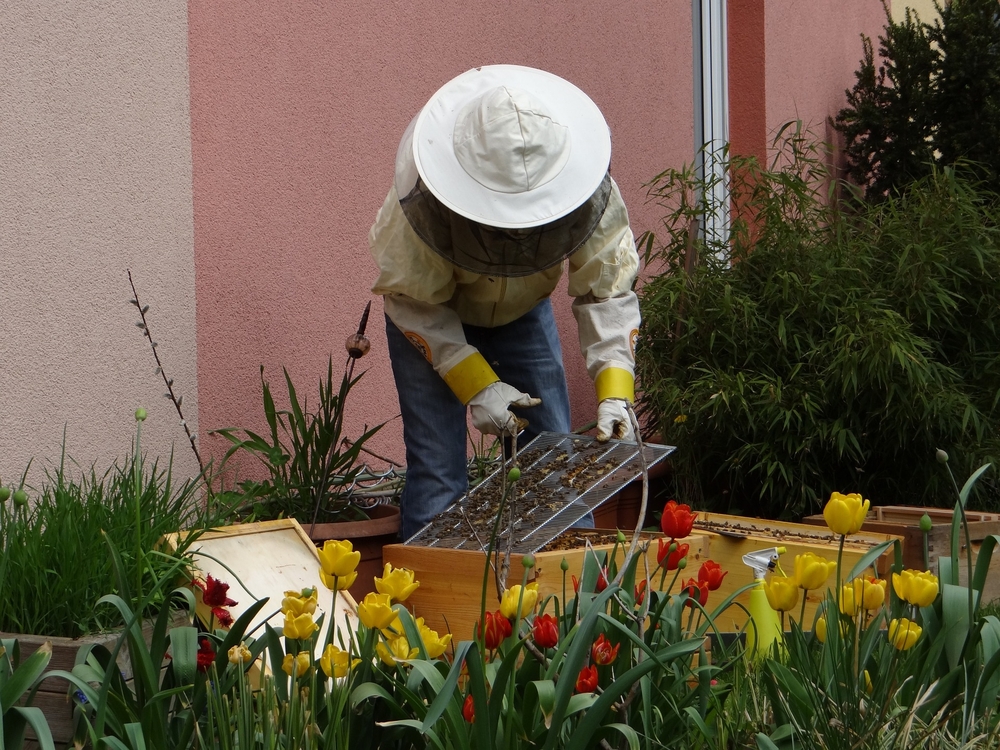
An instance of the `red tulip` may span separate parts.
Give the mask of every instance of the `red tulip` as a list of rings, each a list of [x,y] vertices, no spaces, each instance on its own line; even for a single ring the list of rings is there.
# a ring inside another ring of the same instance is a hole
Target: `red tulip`
[[[557,645],[559,638],[559,630],[558,621],[554,616],[547,614],[542,614],[535,617],[532,629],[532,639],[538,647],[543,649],[552,648]]]
[[[581,669],[575,685],[575,691],[579,693],[595,692],[598,684],[598,675],[596,666],[586,666]]]
[[[648,581],[645,578],[635,585],[634,596],[634,601],[636,606],[640,606],[643,604],[646,592]]]
[[[196,654],[197,660],[197,670],[200,672],[206,672],[214,661],[216,656],[216,652],[212,648],[209,638],[203,637],[199,639],[199,649]]]
[[[218,607],[233,606],[238,603],[228,597],[229,584],[224,583],[216,579],[209,574],[205,582],[196,579],[192,582],[203,592],[202,599],[205,604],[210,607]]]
[[[699,582],[705,583],[710,591],[718,590],[721,586],[724,578],[728,573],[728,571],[723,571],[718,563],[708,560],[703,563],[698,572],[698,578]]]
[[[686,606],[694,607],[694,601],[698,601],[703,607],[707,604],[708,599],[709,589],[706,583],[702,581],[697,581],[693,578],[683,585],[681,593],[688,592],[689,598],[685,603]]]
[[[664,508],[661,518],[661,528],[664,534],[675,539],[687,537],[691,532],[698,513],[692,513],[689,505],[683,504],[678,504],[673,500],[669,500]]]
[[[475,708],[472,694],[470,692],[467,696],[463,704],[462,711],[463,716],[468,723],[473,723],[475,718]]]
[[[620,644],[612,645],[602,632],[592,646],[591,655],[593,663],[597,665],[608,665],[614,662],[618,654],[620,648]]]
[[[599,573],[595,588],[595,593],[599,593],[605,590],[608,584],[607,571],[606,567],[603,567]],[[580,582],[576,576],[571,576],[574,593],[579,593]]]
[[[483,638],[486,648],[491,650],[495,649],[508,637],[512,634],[512,627],[510,621],[499,611],[485,613],[485,629],[480,625],[480,636]]]
[[[229,585],[218,580],[209,574],[205,582],[197,579],[193,580],[193,585],[202,591],[202,602],[210,608],[212,614],[222,627],[227,628],[233,625],[233,617],[226,607],[233,606],[239,603],[228,597]]]
[[[663,538],[658,538],[657,562],[668,571],[672,571],[678,569],[680,560],[686,558],[690,548],[690,544],[684,543],[678,544],[675,540],[671,540],[665,544]],[[675,546],[674,552],[669,550],[671,545]]]

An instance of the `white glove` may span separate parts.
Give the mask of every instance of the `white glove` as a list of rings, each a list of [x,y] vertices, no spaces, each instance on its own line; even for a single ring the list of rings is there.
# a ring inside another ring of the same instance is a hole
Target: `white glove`
[[[603,400],[599,403],[597,415],[597,430],[596,439],[600,442],[605,442],[611,438],[622,440],[635,441],[635,434],[627,407],[627,402],[622,399],[609,398]]]
[[[535,406],[541,403],[541,399],[533,397],[503,382],[494,382],[477,393],[468,403],[473,424],[482,433],[500,436],[504,434],[515,434],[519,428],[519,419],[508,410],[511,405],[524,408]]]

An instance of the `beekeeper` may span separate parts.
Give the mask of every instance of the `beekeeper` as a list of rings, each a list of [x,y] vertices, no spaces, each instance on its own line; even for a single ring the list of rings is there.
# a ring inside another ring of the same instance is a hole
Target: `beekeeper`
[[[442,86],[407,126],[397,150],[394,182],[370,232],[369,244],[380,271],[372,291],[384,297],[388,345],[401,410],[406,457],[406,481],[401,503],[401,536],[405,541],[467,491],[467,408],[476,430],[493,435],[512,434],[528,423],[518,442],[521,446],[541,431],[570,432],[570,407],[557,328],[549,298],[568,260],[568,287],[586,366],[596,388],[598,440],[635,438],[625,404],[634,399],[634,346],[641,316],[633,287],[639,260],[620,192],[609,172],[611,141],[607,123],[595,103],[575,85],[546,71],[514,65],[494,65],[469,70]]]

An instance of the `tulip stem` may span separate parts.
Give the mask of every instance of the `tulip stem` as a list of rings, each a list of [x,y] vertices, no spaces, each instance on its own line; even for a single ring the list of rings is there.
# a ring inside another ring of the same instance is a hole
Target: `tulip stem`
[[[804,629],[804,616],[806,601],[808,595],[808,591],[804,588],[802,590],[802,601],[800,611],[799,623],[800,629]]]
[[[841,570],[843,551],[845,543],[846,535],[841,534],[840,539],[837,559],[836,582],[836,597],[838,612],[838,615],[841,610],[840,607],[842,591]]]

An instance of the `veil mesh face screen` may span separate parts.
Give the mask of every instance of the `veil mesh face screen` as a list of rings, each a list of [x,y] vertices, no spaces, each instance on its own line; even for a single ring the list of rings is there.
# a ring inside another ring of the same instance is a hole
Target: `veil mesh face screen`
[[[506,229],[487,226],[463,217],[444,206],[419,179],[411,191],[400,199],[400,206],[410,225],[418,236],[437,253],[458,267],[483,275],[513,277],[529,275],[552,267],[573,253],[591,237],[606,210],[611,192],[611,174],[606,174],[601,184],[591,197],[578,208],[556,221],[525,229]]]

